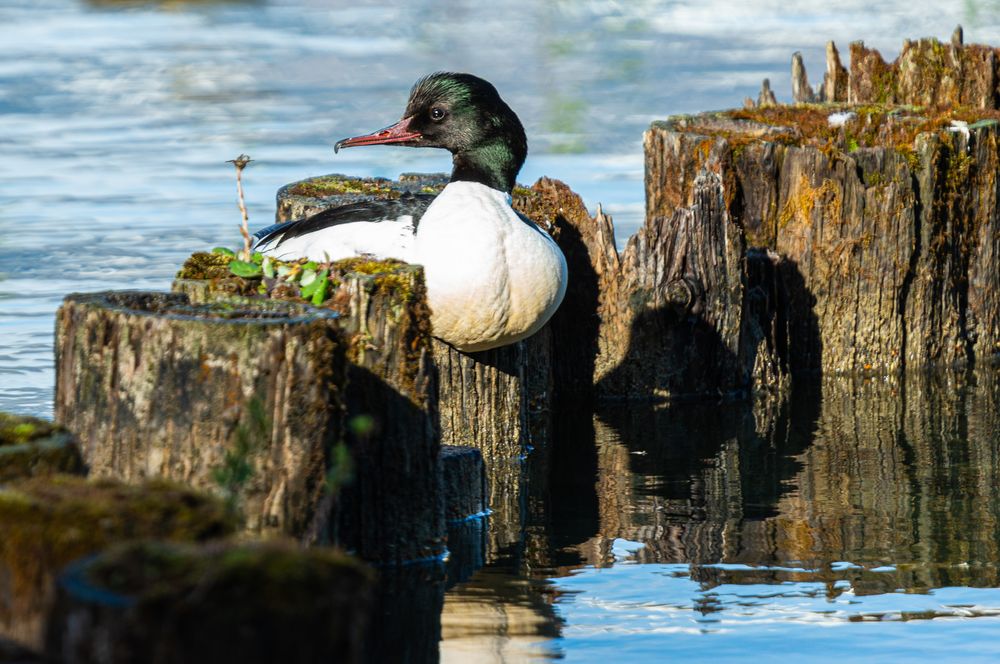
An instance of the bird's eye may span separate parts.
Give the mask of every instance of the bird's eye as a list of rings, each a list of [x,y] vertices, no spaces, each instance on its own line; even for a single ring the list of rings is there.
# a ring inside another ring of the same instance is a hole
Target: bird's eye
[[[430,118],[435,121],[440,121],[444,118],[446,114],[445,110],[439,107],[435,107],[430,110]]]

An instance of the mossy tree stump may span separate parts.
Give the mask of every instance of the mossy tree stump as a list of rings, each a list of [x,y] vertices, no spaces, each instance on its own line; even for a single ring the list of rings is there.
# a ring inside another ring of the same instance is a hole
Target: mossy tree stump
[[[364,558],[384,563],[397,563],[438,557],[445,551],[445,532],[439,478],[440,439],[436,430],[437,397],[422,268],[362,261],[344,261],[333,276],[340,283],[329,304],[342,314],[339,322],[348,338],[348,389],[346,401],[349,419],[347,438],[355,469],[352,479],[342,491],[334,528],[335,540]]]
[[[40,646],[42,639],[42,621],[51,600],[54,579],[65,565],[76,559],[96,552],[113,543],[146,537],[185,541],[200,541],[231,535],[237,528],[237,518],[221,500],[178,485],[157,481],[128,485],[112,480],[88,480],[56,474],[50,477],[38,477],[7,484],[0,491],[0,595],[0,633],[34,647]]]
[[[252,531],[279,531],[304,538],[320,513],[332,448],[341,438],[346,347],[332,312],[285,303],[191,305],[184,294],[124,292],[69,295],[57,314],[57,350],[56,421],[77,433],[92,475],[135,481],[158,476],[229,494],[241,508]]]
[[[53,660],[69,664],[150,662],[175,663],[234,661],[249,663],[334,661],[356,663],[363,661],[364,632],[373,603],[373,570],[336,550],[317,548],[304,550],[288,543],[187,545],[151,542],[138,542],[118,546],[73,565],[61,576],[47,626],[46,651]]]
[[[654,124],[647,134],[647,188],[651,218],[679,208],[705,209],[702,184],[707,177],[721,186],[722,212],[750,250],[743,262],[744,312],[764,302],[763,316],[743,316],[744,339],[750,343],[738,350],[746,370],[762,359],[792,375],[821,371],[829,373],[883,373],[992,360],[1000,349],[1000,226],[996,194],[998,112],[952,109],[926,115],[904,109],[780,107],[770,109],[681,117]],[[842,127],[831,126],[828,116],[835,111],[855,113]]]
[[[377,261],[358,257],[323,265],[329,288],[322,306],[335,312],[337,328],[344,339],[348,388],[342,392],[348,425],[343,433],[349,458],[332,476],[340,491],[333,517],[316,524],[314,535],[321,540],[332,540],[368,560],[390,564],[438,556],[443,553],[445,535],[438,479],[437,393],[431,353],[431,340],[422,269],[395,261]],[[295,283],[235,276],[228,268],[229,258],[215,254],[195,254],[187,261],[173,287],[201,301],[255,294],[263,287],[268,298],[302,303],[301,290]],[[326,502],[333,504],[332,493]]]

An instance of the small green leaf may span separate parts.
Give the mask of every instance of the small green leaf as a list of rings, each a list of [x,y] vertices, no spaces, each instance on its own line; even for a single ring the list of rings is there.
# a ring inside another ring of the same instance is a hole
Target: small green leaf
[[[245,278],[251,278],[261,276],[262,272],[261,267],[253,263],[237,260],[233,260],[229,265],[230,272],[237,276]]]
[[[302,266],[303,270],[307,270],[316,271],[319,265],[314,261],[309,261]]]
[[[316,280],[317,285],[313,292],[311,301],[313,305],[320,306],[326,298],[329,283],[328,278],[328,270],[323,270],[318,276]]]
[[[264,276],[271,278],[275,278],[275,271],[274,267],[273,262],[269,257],[265,257],[261,265]]]
[[[293,269],[286,265],[278,265],[276,272],[279,277],[284,277],[292,273]]]
[[[854,152],[858,150],[859,146],[858,142],[854,139],[850,139],[848,143],[848,152]]]
[[[211,250],[211,253],[216,254],[227,256],[235,258],[236,254],[231,250],[225,247],[216,247]]]
[[[375,421],[371,415],[367,414],[361,414],[351,418],[348,422],[348,427],[354,435],[361,437],[367,436],[374,431]]]
[[[264,257],[262,253],[258,252],[254,252],[251,256],[251,261],[256,264],[261,265],[263,261]]]
[[[301,286],[305,287],[311,284],[316,278],[317,274],[314,270],[310,269],[305,269],[302,273],[301,277],[299,281]]]
[[[300,294],[302,298],[307,299],[311,298],[318,286],[318,280],[313,280],[310,284],[301,288]]]

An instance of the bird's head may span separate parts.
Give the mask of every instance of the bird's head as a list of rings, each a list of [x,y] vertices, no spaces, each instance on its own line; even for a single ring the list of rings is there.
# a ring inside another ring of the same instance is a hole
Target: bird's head
[[[334,148],[387,144],[415,147],[433,147],[447,149],[452,153],[454,165],[452,180],[471,180],[510,192],[528,151],[524,130],[517,116],[501,98],[492,84],[471,74],[440,72],[421,78],[412,88],[403,118],[393,125],[372,133],[339,141]]]

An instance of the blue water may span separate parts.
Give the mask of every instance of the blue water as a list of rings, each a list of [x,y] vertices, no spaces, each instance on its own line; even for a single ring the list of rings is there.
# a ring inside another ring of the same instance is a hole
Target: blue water
[[[398,120],[411,82],[432,70],[468,70],[491,80],[524,121],[531,153],[519,180],[529,184],[544,174],[567,181],[593,210],[599,202],[615,219],[620,244],[643,220],[642,132],[651,120],[673,113],[737,106],[768,76],[780,99],[789,99],[788,64],[792,51],[802,50],[814,84],[821,78],[825,41],[862,39],[894,58],[903,37],[948,36],[956,23],[965,24],[967,41],[1000,43],[1000,9],[995,2],[825,2],[613,1],[396,3],[293,0],[163,2],[0,0],[0,409],[49,416],[53,397],[52,316],[65,292],[127,287],[166,289],[181,260],[194,250],[239,243],[234,182],[228,160],[245,151],[255,159],[245,176],[252,225],[267,225],[274,213],[273,194],[282,183],[329,172],[392,177],[403,171],[447,171],[447,154],[390,147],[331,152],[333,141]],[[917,400],[888,421],[866,419],[876,401],[892,411],[893,394],[843,396],[835,388],[777,428],[745,436],[694,423],[683,435],[665,425],[649,430],[596,413],[574,449],[583,459],[569,488],[573,501],[528,493],[521,539],[492,550],[488,567],[448,592],[442,622],[442,661],[492,661],[560,657],[573,661],[659,661],[678,657],[895,661],[936,660],[991,661],[1000,657],[996,566],[1000,512],[993,497],[997,428],[992,386],[972,391],[959,406]],[[919,420],[922,412],[943,412],[939,420]],[[934,436],[906,423],[915,416]],[[847,400],[854,410],[827,412]]]

